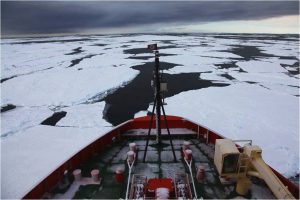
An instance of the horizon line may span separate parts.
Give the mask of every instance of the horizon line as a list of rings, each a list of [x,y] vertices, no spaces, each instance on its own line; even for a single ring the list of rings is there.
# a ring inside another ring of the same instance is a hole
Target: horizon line
[[[298,35],[299,38],[300,36],[300,32],[296,33],[266,33],[268,32],[264,33],[259,32],[255,33],[251,32],[252,33],[242,32],[238,32],[240,33],[234,32],[130,32],[126,33],[54,33],[38,34],[40,33],[34,34],[36,33],[30,34],[9,34],[5,35],[1,34],[1,39],[5,39],[22,38],[30,38],[49,37],[54,37],[73,36],[81,36],[100,35],[123,35],[128,34],[126,35],[135,34],[148,34],[153,35],[158,34],[156,35],[163,34],[191,34],[189,35],[196,34],[229,34],[236,35],[240,34],[257,35]]]

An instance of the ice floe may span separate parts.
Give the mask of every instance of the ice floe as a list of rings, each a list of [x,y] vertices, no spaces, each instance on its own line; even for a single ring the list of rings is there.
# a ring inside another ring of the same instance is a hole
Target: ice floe
[[[218,88],[209,88],[184,92],[165,100],[167,104],[165,108],[167,114],[185,117],[212,129],[225,136],[232,139],[252,139],[253,143],[261,146],[263,150],[263,157],[267,163],[280,172],[287,176],[291,176],[297,174],[299,169],[299,112],[297,108],[299,107],[299,101],[297,97],[272,91],[261,87],[257,85],[242,83],[237,83],[226,87]],[[144,115],[140,111],[138,115]]]
[[[224,59],[207,57],[195,56],[183,54],[184,55],[168,56],[163,57],[162,61],[167,62],[175,63],[179,65],[167,71],[166,72],[166,73],[173,74],[185,73],[196,72],[201,72],[214,71],[216,67],[215,68],[214,64],[222,63],[220,64],[225,63],[231,61],[228,59]]]
[[[111,129],[110,127],[85,128],[69,127],[58,127],[39,125],[27,129],[21,134],[16,134],[12,137],[9,137],[1,140],[1,149],[2,147],[1,157],[2,161],[1,166],[1,198],[8,199],[20,199],[36,185],[45,178],[53,171],[81,149]]]
[[[217,72],[218,73],[214,72],[215,73],[209,72],[211,73],[201,73],[200,78],[206,80],[218,81],[223,82],[232,82],[225,77],[221,75],[223,75],[223,73]]]
[[[22,132],[26,129],[40,124],[43,120],[52,115],[54,113],[47,107],[16,107],[15,109],[7,111],[3,113],[1,113],[1,137],[4,137],[13,134],[17,132]]]
[[[287,70],[296,71],[293,67],[284,65],[294,65],[299,59],[299,42],[278,40],[274,36],[263,39],[246,39],[248,36],[226,35],[233,38],[223,38],[218,35],[136,35],[72,36],[39,38],[5,39],[1,41],[2,54],[1,77],[1,106],[10,103],[16,105],[15,109],[1,113],[2,177],[2,198],[20,198],[62,163],[79,150],[112,128],[110,124],[103,119],[104,102],[99,102],[107,93],[125,85],[136,77],[139,72],[130,67],[154,60],[133,59],[128,57],[153,56],[151,52],[142,52],[137,54],[124,52],[135,48],[144,49],[148,42],[158,42],[160,53],[173,54],[173,56],[162,56],[160,60],[178,65],[164,72],[171,74],[188,73],[194,72],[201,73],[199,78],[230,84],[230,86],[219,88],[212,87],[204,89],[184,92],[166,99],[166,114],[183,116],[217,131],[227,137],[235,139],[251,139],[263,148],[263,156],[272,167],[287,176],[293,175],[299,171],[299,98],[294,96],[299,96],[299,75],[291,75]],[[241,56],[229,52],[236,45],[255,46],[269,57],[261,57],[245,62]],[[39,125],[41,121],[52,115],[54,111],[64,111],[68,114],[58,122],[55,127]],[[237,67],[219,69],[216,65],[236,62]],[[146,115],[146,111],[140,111],[136,116]],[[231,76],[235,80],[229,80],[224,74]],[[80,48],[80,52],[74,53],[76,48]],[[249,81],[255,84],[243,83]]]
[[[287,70],[282,67],[279,63],[268,62],[268,59],[266,59],[264,60],[243,61],[240,61],[235,64],[237,65],[247,72],[283,72],[287,72]]]
[[[31,106],[60,105],[71,105],[84,102],[95,96],[105,92],[110,89],[117,87],[133,79],[139,72],[128,67],[115,68],[115,67],[101,67],[99,68],[89,68],[81,70],[78,70],[74,68],[54,69],[25,76],[18,77],[2,83],[2,100],[1,104],[11,103],[17,105]]]
[[[273,42],[271,45],[265,46],[260,47],[261,51],[262,49],[264,53],[266,53],[277,56],[288,56],[295,57],[299,59],[299,40],[298,42],[292,41],[294,42],[288,41],[273,41]]]
[[[57,123],[57,126],[77,127],[81,128],[104,127],[109,127],[112,125],[111,124],[102,119],[105,106],[105,102],[98,102],[100,103],[88,104],[82,104],[74,106],[63,108],[60,109],[68,113],[67,114],[67,115]]]

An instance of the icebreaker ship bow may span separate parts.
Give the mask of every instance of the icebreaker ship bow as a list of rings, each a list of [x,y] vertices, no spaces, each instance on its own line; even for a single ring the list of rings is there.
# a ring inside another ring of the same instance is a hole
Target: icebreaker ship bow
[[[60,165],[23,197],[26,198],[82,198],[105,199],[195,199],[217,198],[222,199],[243,198],[254,199],[269,198],[290,199],[299,198],[299,187],[266,164],[262,157],[263,148],[252,144],[252,140],[231,140],[212,130],[197,123],[181,117],[166,115],[162,93],[167,91],[167,85],[163,82],[159,62],[159,53],[157,44],[149,44],[148,49],[153,51],[155,56],[155,63],[153,74],[154,103],[150,115],[137,118],[124,122],[79,151]]]

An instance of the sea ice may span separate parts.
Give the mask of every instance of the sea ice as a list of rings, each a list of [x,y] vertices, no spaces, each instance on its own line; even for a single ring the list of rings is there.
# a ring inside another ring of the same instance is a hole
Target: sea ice
[[[72,60],[78,57],[78,55],[72,55],[66,56],[65,54],[69,52],[72,48],[78,47],[75,45],[69,48],[68,45],[52,43],[44,43],[42,44],[6,44],[2,45],[2,56],[1,79],[20,75],[31,74],[35,72],[46,70],[50,68],[59,68],[68,66]]]
[[[234,71],[230,72],[229,71],[229,75],[240,81],[248,81],[257,82],[262,84],[266,83],[271,84],[278,84],[287,85],[298,86],[299,84],[299,80],[296,79],[298,78],[294,78],[289,76],[284,73],[241,73]]]
[[[145,48],[148,42],[158,42],[160,53],[175,54],[161,57],[161,61],[173,63],[178,65],[166,72],[170,74],[197,72],[210,72],[201,74],[201,78],[215,81],[231,83],[230,86],[219,88],[209,88],[184,92],[166,99],[166,114],[182,116],[204,125],[232,139],[251,139],[263,148],[263,156],[267,163],[286,176],[294,175],[299,172],[299,103],[299,98],[292,95],[299,95],[299,75],[288,75],[289,71],[280,64],[292,65],[299,60],[299,42],[275,40],[271,37],[265,40],[236,38],[232,39],[218,38],[213,35],[178,36],[172,35],[117,35],[113,37],[107,36],[75,36],[19,39],[5,39],[1,40],[2,55],[1,79],[15,77],[1,83],[1,106],[10,103],[18,106],[13,110],[1,113],[1,136],[13,133],[10,137],[1,137],[2,161],[1,169],[2,179],[2,198],[21,198],[31,189],[62,163],[81,149],[111,129],[111,125],[103,119],[104,102],[94,103],[110,91],[131,81],[139,72],[129,67],[139,65],[150,60],[128,59],[135,54],[124,54],[124,50],[136,48]],[[231,47],[240,44],[256,46],[265,53],[274,56],[270,58],[262,58],[258,60],[242,61],[240,56],[227,52]],[[68,114],[58,122],[56,127],[38,125],[53,113],[50,109],[55,110],[64,110]],[[232,68],[219,70],[216,64],[231,63],[238,60],[236,64],[248,73],[241,73]],[[154,161],[158,159],[156,151],[149,151],[147,159]],[[219,75],[227,73],[236,79],[231,81]],[[80,46],[82,52],[71,54]],[[137,56],[149,56],[153,53],[142,53]],[[136,116],[146,115],[146,111],[141,111]],[[240,83],[246,81],[258,82],[256,84]],[[75,60],[79,63],[68,68]]]
[[[45,107],[16,107],[15,109],[7,111],[3,113],[1,113],[1,137],[4,137],[13,134],[17,132],[24,132],[25,129],[38,125],[48,117],[52,115],[53,113],[49,108]]]
[[[299,40],[298,42],[294,41],[293,42],[289,41],[273,41],[273,44],[268,46],[263,46],[259,48],[263,50],[264,54],[265,53],[277,56],[288,56],[295,57],[299,59]]]
[[[22,134],[16,134],[12,137],[1,139],[1,155],[2,159],[1,168],[1,186],[1,198],[8,199],[20,199],[36,185],[59,166],[85,146],[100,137],[109,130],[112,129],[110,127],[92,128],[57,127],[49,126],[39,125],[34,127],[24,130]]]
[[[263,150],[263,157],[268,164],[286,176],[291,176],[297,174],[299,170],[299,112],[297,108],[299,107],[299,101],[297,97],[277,92],[263,88],[257,85],[242,83],[237,83],[226,87],[218,88],[209,88],[184,92],[169,98],[165,99],[166,104],[165,108],[167,115],[177,115],[190,119],[207,127],[231,139],[252,139],[254,144],[260,145]],[[148,110],[152,110],[151,106]]]
[[[103,115],[103,111],[105,106],[105,102],[98,102],[100,103],[88,104],[84,104],[73,106],[62,108],[63,111],[67,112],[67,115],[59,121],[56,125],[59,126],[65,126],[74,127],[85,128],[100,127],[98,128],[104,127],[108,127],[112,125],[103,119],[102,120]]]
[[[171,74],[187,73],[196,72],[201,72],[214,71],[216,67],[213,65],[220,63],[220,64],[225,63],[230,61],[228,59],[220,58],[203,57],[183,54],[184,55],[171,56],[167,56],[163,57],[162,61],[167,62],[178,64],[178,65],[173,68],[166,71],[166,73]]]
[[[212,73],[201,73],[200,78],[205,80],[209,80],[223,82],[230,82],[228,83],[232,82],[226,78],[222,76],[221,77],[222,73],[218,72],[214,72]]]
[[[54,69],[25,76],[18,77],[2,83],[2,105],[10,103],[17,105],[31,106],[60,105],[71,105],[84,102],[95,96],[105,92],[110,89],[118,87],[133,79],[139,72],[128,67],[114,68],[116,67],[103,67],[101,68],[88,68],[83,70],[79,70],[72,68],[67,68],[58,70]]]
[[[287,72],[287,70],[282,67],[279,63],[269,62],[269,59],[261,59],[263,60],[247,61],[242,61],[235,63],[244,70],[248,72],[256,73],[259,72],[274,72]]]

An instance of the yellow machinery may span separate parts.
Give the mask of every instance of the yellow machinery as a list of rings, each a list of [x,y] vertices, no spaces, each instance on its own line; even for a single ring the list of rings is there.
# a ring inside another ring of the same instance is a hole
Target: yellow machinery
[[[293,195],[292,195],[287,188],[278,178],[264,161],[261,156],[262,152],[261,148],[257,146],[247,146],[243,147],[243,153],[240,153],[235,144],[232,140],[226,139],[217,139],[215,146],[214,163],[220,176],[223,177],[227,177],[236,178],[237,181],[236,192],[241,195],[246,195],[251,187],[251,180],[248,178],[251,176],[255,176],[264,180],[268,186],[275,196],[279,199],[294,199]]]

